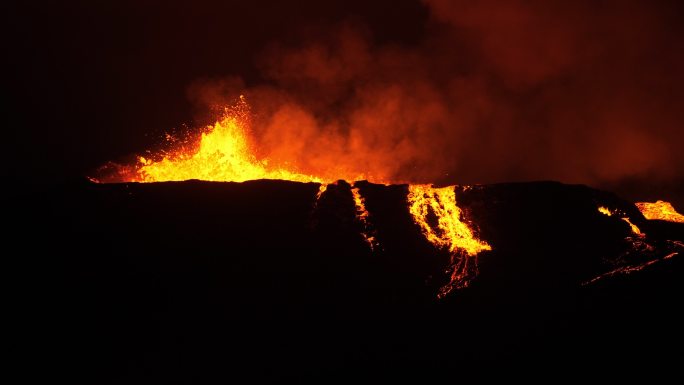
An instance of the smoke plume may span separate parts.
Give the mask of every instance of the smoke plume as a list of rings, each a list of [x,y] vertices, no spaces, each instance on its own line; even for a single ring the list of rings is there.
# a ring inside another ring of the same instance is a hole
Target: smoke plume
[[[590,184],[644,176],[664,180],[681,177],[684,166],[681,125],[684,120],[684,58],[681,35],[681,12],[670,3],[618,1],[466,1],[424,0],[431,13],[422,38],[415,45],[378,43],[370,31],[356,21],[304,30],[299,41],[273,42],[257,60],[264,83],[246,85],[238,78],[198,82],[189,89],[192,99],[201,104],[222,104],[244,93],[253,110],[252,130],[259,154],[274,164],[290,165],[306,173],[344,177],[361,175],[375,181],[483,183],[515,180],[548,179]]]

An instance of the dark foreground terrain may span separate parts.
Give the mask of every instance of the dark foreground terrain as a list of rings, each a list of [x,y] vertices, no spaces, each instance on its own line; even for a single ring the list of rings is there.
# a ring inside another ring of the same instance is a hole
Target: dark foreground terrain
[[[74,383],[102,384],[393,383],[455,383],[492,378],[535,378],[551,382],[561,379],[596,380],[593,371],[605,379],[681,380],[683,318],[681,314],[684,252],[674,241],[684,241],[684,225],[645,220],[633,205],[610,194],[585,187],[550,183],[503,184],[456,190],[458,203],[494,250],[480,254],[480,274],[469,287],[437,300],[436,293],[447,281],[448,254],[429,245],[407,211],[407,187],[358,183],[380,246],[371,251],[361,235],[349,184],[332,185],[317,203],[318,185],[278,181],[215,183],[191,181],[178,183],[104,185],[80,182],[31,190],[15,201],[16,226],[22,236],[22,258],[50,270],[44,285],[32,286],[30,327],[39,342],[30,348],[32,370]],[[636,237],[618,216],[607,217],[596,210],[599,205],[624,212],[647,236]],[[655,262],[630,274],[617,273],[586,283],[615,269],[628,269]]]

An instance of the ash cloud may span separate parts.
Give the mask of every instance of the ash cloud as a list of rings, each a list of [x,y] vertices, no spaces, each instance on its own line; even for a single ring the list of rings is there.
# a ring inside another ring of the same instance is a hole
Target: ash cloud
[[[422,41],[408,45],[375,42],[372,33],[361,24],[350,22],[307,30],[299,41],[275,42],[257,59],[264,83],[247,86],[238,78],[194,84],[190,93],[194,100],[215,105],[244,92],[254,111],[252,128],[259,154],[277,164],[290,164],[307,173],[353,178],[361,174],[372,180],[401,182],[480,183],[520,180],[553,179],[573,183],[595,184],[636,177],[666,180],[681,178],[684,165],[682,124],[684,116],[684,57],[680,8],[666,2],[594,1],[559,2],[539,1],[468,1],[424,0],[431,14]]]

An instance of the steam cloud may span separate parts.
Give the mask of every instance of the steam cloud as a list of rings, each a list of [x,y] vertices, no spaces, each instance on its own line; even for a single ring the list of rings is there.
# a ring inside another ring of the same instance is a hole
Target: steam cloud
[[[371,179],[392,181],[479,183],[516,180],[549,179],[590,184],[642,176],[666,180],[681,177],[684,166],[681,125],[684,120],[684,51],[679,38],[681,14],[667,3],[616,1],[551,2],[547,1],[468,1],[424,0],[431,13],[421,43],[411,46],[376,44],[365,27],[347,22],[321,31],[294,44],[277,43],[267,49],[259,61],[266,84],[247,87],[237,78],[195,84],[190,90],[191,98],[202,103],[219,104],[244,92],[255,114],[252,127],[260,154],[277,164],[289,163],[306,172],[321,175],[366,172]]]

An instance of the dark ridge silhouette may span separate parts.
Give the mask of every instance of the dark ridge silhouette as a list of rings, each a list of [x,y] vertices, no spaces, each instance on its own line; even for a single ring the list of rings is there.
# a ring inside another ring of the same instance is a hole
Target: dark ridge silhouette
[[[645,220],[634,206],[609,193],[582,186],[548,182],[456,187],[456,200],[479,237],[494,248],[479,255],[479,274],[469,287],[437,300],[436,293],[448,280],[449,254],[427,242],[407,210],[407,186],[355,182],[364,198],[380,247],[372,252],[361,236],[349,182],[332,183],[317,202],[318,184],[261,180],[242,183],[180,182],[145,184],[98,184],[82,181],[23,192],[16,201],[17,229],[36,240],[23,244],[33,263],[54,267],[50,275],[56,283],[38,287],[36,327],[49,342],[41,353],[53,374],[86,383],[373,383],[404,380],[436,383],[442,376],[454,382],[499,374],[539,376],[541,368],[583,376],[594,370],[618,379],[640,373],[652,379],[675,374],[679,359],[669,351],[681,345],[682,255],[662,260],[667,255],[683,251],[684,225]],[[621,218],[598,213],[598,205],[623,212],[647,235],[637,238]],[[614,275],[583,285],[592,279],[620,267],[635,266],[646,261],[658,261],[638,272]]]

